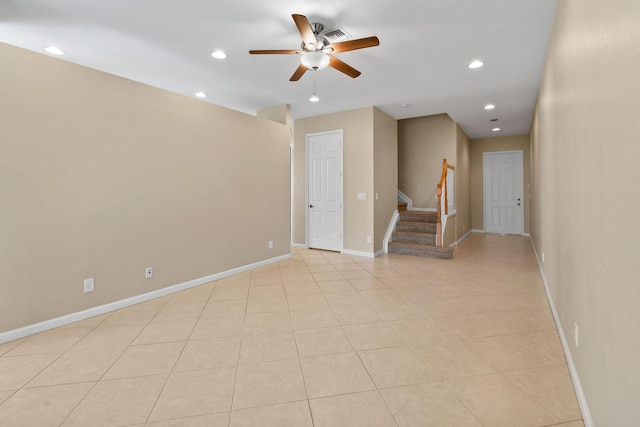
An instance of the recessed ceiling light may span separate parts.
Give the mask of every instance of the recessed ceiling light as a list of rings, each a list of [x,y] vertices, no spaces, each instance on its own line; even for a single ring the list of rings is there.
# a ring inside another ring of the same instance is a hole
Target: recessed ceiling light
[[[217,59],[223,59],[227,58],[227,54],[224,51],[220,50],[216,50],[212,52],[211,56]]]
[[[199,98],[206,98],[207,96],[207,94],[203,92],[199,92],[195,93],[195,96]]]
[[[408,108],[409,106],[409,104],[405,103],[404,103],[399,106],[402,108]]]
[[[497,132],[501,130],[501,128],[497,127],[496,127],[492,129],[493,132]]]
[[[66,52],[63,51],[59,48],[55,46],[47,46],[43,49],[47,52],[51,54],[58,55],[62,55]]]
[[[491,104],[486,104],[488,105],[485,105],[484,109],[486,110],[490,110],[495,109],[495,105]]]
[[[309,99],[309,101],[314,102],[319,102],[319,97],[314,93]]]
[[[472,62],[468,65],[468,68],[472,69],[476,69],[482,67],[484,64],[484,62],[477,60],[476,60]]]

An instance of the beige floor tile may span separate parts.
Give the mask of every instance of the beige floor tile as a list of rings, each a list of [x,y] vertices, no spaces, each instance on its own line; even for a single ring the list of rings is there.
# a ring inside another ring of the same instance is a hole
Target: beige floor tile
[[[110,379],[152,375],[159,374],[166,374],[170,373],[177,361],[185,345],[185,342],[178,342],[174,343],[169,343],[153,344],[134,346],[129,347],[118,359],[106,373],[103,378]]]
[[[429,365],[441,379],[457,378],[471,376],[494,373],[497,372],[480,358],[466,348],[463,343],[458,341],[433,339],[427,345],[421,346],[414,346],[414,350],[418,356]]]
[[[3,355],[6,356],[11,356],[37,354],[44,354],[61,353],[69,349],[92,330],[92,328],[59,328],[40,333],[32,336]]]
[[[152,376],[101,381],[96,384],[65,421],[61,426],[68,427],[76,426],[83,427],[94,425],[126,425],[140,423],[144,423],[147,419],[167,380],[167,375]]]
[[[570,421],[582,418],[581,414],[569,373],[566,365],[558,365],[554,366],[517,371],[503,374],[523,391],[532,397],[562,421]]]
[[[238,362],[238,358],[240,346],[240,336],[235,336],[231,337],[222,337],[188,341],[181,354],[175,367],[175,372],[194,370],[206,369],[230,366],[235,366]]]
[[[395,347],[372,350],[360,351],[358,353],[365,367],[376,385],[379,389],[407,385],[437,381],[438,379],[434,372],[416,355],[410,347]]]
[[[303,283],[285,284],[285,292],[287,296],[296,295],[303,295],[316,294],[321,292],[318,286],[315,281],[313,282]]]
[[[263,313],[283,311],[288,311],[287,298],[283,295],[282,296],[266,297],[261,297],[249,298],[247,306],[247,313]]]
[[[310,404],[315,427],[396,427],[397,425],[382,399],[377,391],[368,391],[370,392],[355,393],[351,394],[314,399],[310,400]]]
[[[327,260],[323,260],[322,263],[310,263],[307,267],[310,272],[311,272],[312,276],[312,278],[314,273],[323,273],[328,272],[330,273],[337,272],[337,269],[331,264]]]
[[[318,282],[318,286],[320,290],[324,293],[331,292],[347,292],[356,290],[347,280],[339,280],[335,281],[328,281]]]
[[[290,295],[287,297],[288,305],[290,310],[329,310],[330,308],[323,294],[321,293],[313,293],[315,294],[297,295]]]
[[[223,316],[244,316],[246,311],[247,299],[236,299],[234,300],[210,300],[206,305],[199,319]]]
[[[353,352],[354,350],[343,330],[337,326],[329,327],[300,330],[295,330],[295,337],[300,357],[313,356],[337,353]]]
[[[6,343],[0,344],[0,356],[2,356],[3,355],[24,342],[29,338],[27,337],[28,338],[24,338],[12,341]]]
[[[283,281],[281,276],[278,272],[278,274],[270,274],[257,277],[251,277],[251,286],[272,285],[282,285]]]
[[[294,330],[333,326],[337,326],[338,322],[333,312],[329,309],[325,310],[290,310],[291,322]]]
[[[35,387],[49,385],[77,383],[83,382],[98,381],[120,356],[126,348],[122,347],[120,348],[109,348],[93,350],[68,351],[61,356],[45,369],[31,381],[27,385],[27,387]]]
[[[246,316],[244,325],[243,334],[256,334],[267,333],[288,332],[292,331],[290,316],[287,311],[280,311],[282,312],[259,313],[248,313]]]
[[[256,334],[243,335],[240,351],[239,363],[241,364],[265,362],[299,358],[293,333],[289,332],[278,332],[280,333]]]
[[[211,414],[199,416],[169,420],[146,423],[145,427],[228,427],[230,414],[229,412],[223,412],[221,413]],[[131,427],[138,427],[136,426],[128,426]]]
[[[344,292],[337,292],[325,293],[325,297],[332,309],[347,306],[353,306],[358,305],[369,306],[365,299],[361,296],[359,292],[355,291],[346,291]]]
[[[252,427],[256,426],[265,427],[313,427],[313,423],[310,412],[308,402],[306,400],[295,402],[265,406],[257,408],[250,408],[233,411],[231,415],[230,427]]]
[[[31,355],[7,357],[5,356],[0,358],[0,390],[17,390],[23,386],[42,371],[59,356],[51,353],[50,355]]]
[[[214,288],[210,297],[210,301],[234,300],[239,299],[248,299],[249,285],[234,285],[219,287]]]
[[[311,283],[315,283],[314,279],[310,272],[304,270],[307,270],[306,267],[300,272],[290,273],[283,272],[282,275],[283,282],[285,286],[290,284]]]
[[[392,301],[394,302],[374,303],[370,304],[379,315],[381,319],[392,321],[393,320],[424,318],[424,314],[418,310],[411,304],[401,301]]]
[[[337,354],[309,357],[300,359],[309,398],[314,398],[365,391],[376,389],[370,377],[356,353],[342,353]]]
[[[365,302],[364,304],[350,306],[348,305],[331,307],[334,314],[340,325],[348,325],[377,322],[380,321],[380,317],[376,311],[369,305]]]
[[[373,275],[367,271],[363,269],[356,269],[352,270],[339,270],[342,275],[345,279],[351,280],[364,279],[374,279]]]
[[[401,301],[400,296],[394,291],[390,289],[386,288],[381,288],[377,289],[371,289],[361,290],[360,293],[366,301],[371,304],[380,303],[393,302],[397,302]]]
[[[242,334],[244,323],[244,315],[230,315],[226,316],[219,316],[207,318],[200,318],[197,322],[195,327],[189,339],[202,339],[220,337],[237,336]]]
[[[435,322],[426,318],[408,319],[392,321],[386,323],[408,344],[414,346],[419,346],[430,345],[432,341],[436,340],[443,341],[457,341],[456,337],[452,335],[441,327]]]
[[[550,363],[529,350],[516,343],[511,335],[499,336],[465,340],[464,343],[470,351],[477,355],[493,368],[500,372],[505,372],[549,365]]]
[[[155,421],[195,416],[230,411],[231,407],[235,378],[235,367],[218,368],[184,372],[175,372],[171,374],[148,420]]]
[[[374,323],[368,323],[343,326],[343,328],[355,350],[365,350],[381,348],[406,346],[406,344],[394,331],[393,329],[383,322],[378,322]]]
[[[559,424],[552,426],[553,427],[585,427],[585,425],[583,421],[581,420],[577,420],[571,422]]]
[[[350,279],[349,282],[354,288],[358,290],[377,289],[387,289],[384,283],[374,277],[370,278]]]
[[[249,290],[249,299],[253,298],[272,297],[284,297],[285,293],[284,286],[279,284],[277,285],[269,285],[255,286],[251,286]]]
[[[299,361],[294,359],[280,361],[243,365],[238,366],[236,383],[233,402],[233,409],[239,409],[291,402],[308,399],[305,388]]]
[[[0,425],[7,426],[59,426],[78,403],[89,391],[95,383],[83,383],[81,384],[71,384],[18,390],[13,396],[0,406]]]
[[[325,272],[313,272],[311,273],[313,277],[316,282],[342,280],[346,278],[339,272],[337,271],[327,271]]]
[[[5,391],[0,391],[0,405],[12,396],[16,391],[17,390],[9,390]]]
[[[126,324],[137,323],[148,323],[154,318],[168,300],[162,303],[150,304],[139,304],[118,310],[114,312],[105,320],[100,324],[101,326]]]
[[[443,382],[483,424],[489,426],[499,426],[516,425],[526,427],[549,425],[560,422],[558,418],[500,374],[492,374],[480,376],[447,380]]]
[[[206,300],[193,300],[190,299],[186,300],[171,300],[166,304],[162,308],[154,318],[153,320],[158,321],[180,320],[185,319],[197,319],[202,312],[206,303]]]
[[[86,350],[119,347],[124,347],[130,345],[134,339],[138,336],[145,326],[145,324],[117,324],[113,325],[102,325],[94,329],[85,336],[72,347],[72,350]]]
[[[518,335],[512,335],[512,341],[525,348],[533,353],[537,356],[550,364],[566,364],[566,359],[561,344],[559,336],[556,330],[551,330]]]
[[[429,317],[437,322],[446,330],[460,338],[477,338],[520,333],[533,332],[538,330],[534,323],[527,320],[520,319],[506,312],[493,312],[475,313],[464,315],[460,313],[452,313],[429,313]]]
[[[474,415],[440,382],[406,386],[395,388],[385,389],[380,392],[398,423],[400,427],[410,426],[421,427],[481,427],[482,425]]]
[[[186,320],[164,321],[154,321],[148,324],[132,344],[133,345],[186,341],[190,336],[196,323],[196,319],[190,319]]]
[[[84,320],[79,321],[71,323],[67,325],[62,326],[61,328],[93,328],[98,326],[103,323],[106,319],[110,317],[112,313],[107,313],[100,315],[91,317]],[[1,350],[0,354],[2,354]]]

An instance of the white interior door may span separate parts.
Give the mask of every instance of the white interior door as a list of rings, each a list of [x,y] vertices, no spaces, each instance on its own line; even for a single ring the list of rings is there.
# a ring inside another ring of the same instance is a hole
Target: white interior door
[[[338,251],[342,251],[342,130],[323,133],[307,134],[307,151],[308,163],[307,167],[308,195],[308,244],[310,248]]]
[[[523,228],[523,151],[509,151],[505,152],[484,153],[484,199],[485,213],[484,220],[486,232],[508,234],[523,234]]]

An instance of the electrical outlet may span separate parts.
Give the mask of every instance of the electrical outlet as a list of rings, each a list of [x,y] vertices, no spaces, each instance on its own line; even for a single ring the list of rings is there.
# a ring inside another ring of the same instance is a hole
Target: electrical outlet
[[[371,236],[367,236],[367,243],[370,244],[372,243],[372,238]]]
[[[574,323],[574,333],[575,347],[578,347],[579,345],[579,329],[577,323]]]
[[[542,261],[544,264],[545,260],[545,254],[543,250],[542,255]]]
[[[84,293],[94,292],[94,278],[89,278],[84,280]]]
[[[268,243],[268,247],[269,249],[273,249],[274,245],[273,241],[271,239]]]
[[[152,278],[153,272],[153,271],[152,267],[147,267],[145,270],[145,279]]]

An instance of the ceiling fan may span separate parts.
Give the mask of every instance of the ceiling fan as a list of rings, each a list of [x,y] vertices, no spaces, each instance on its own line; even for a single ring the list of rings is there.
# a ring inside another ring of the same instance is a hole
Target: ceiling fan
[[[305,15],[293,14],[292,17],[302,37],[301,50],[250,50],[249,54],[301,54],[301,63],[291,77],[289,81],[298,81],[308,69],[314,70],[318,70],[329,66],[353,78],[357,77],[362,73],[350,66],[333,55],[337,53],[378,46],[380,41],[375,36],[358,39],[332,43],[322,33],[324,28],[322,24],[310,24]]]

